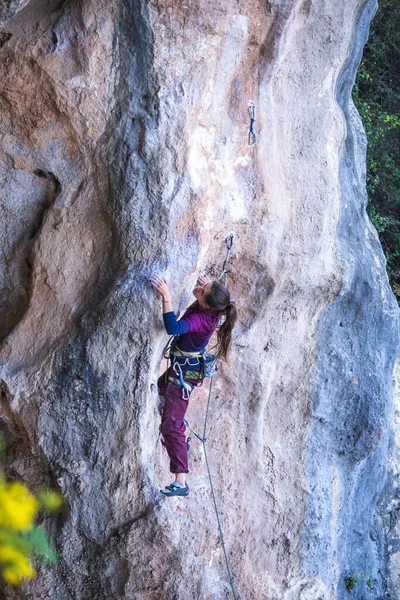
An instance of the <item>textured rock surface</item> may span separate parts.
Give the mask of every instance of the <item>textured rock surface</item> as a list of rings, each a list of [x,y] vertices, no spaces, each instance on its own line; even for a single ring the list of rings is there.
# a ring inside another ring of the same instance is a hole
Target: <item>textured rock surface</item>
[[[396,513],[396,418],[392,411],[392,376],[398,348],[398,308],[388,286],[380,243],[365,214],[365,140],[359,119],[348,98],[376,2],[368,0],[201,2],[102,0],[52,2],[33,0],[1,30],[0,69],[2,212],[1,276],[3,282],[1,336],[1,427],[10,442],[8,471],[35,485],[58,485],[67,499],[64,514],[51,527],[61,562],[19,591],[4,590],[5,598],[176,600],[223,598],[230,596],[202,453],[194,442],[191,453],[191,495],[186,501],[161,499],[157,488],[168,481],[168,462],[159,442],[156,383],[165,336],[160,319],[160,304],[148,282],[150,272],[166,272],[179,308],[190,302],[190,290],[199,272],[219,272],[227,233],[235,231],[230,284],[240,312],[230,367],[222,366],[215,386],[208,445],[225,535],[240,598],[274,600],[329,600],[346,598],[344,577],[358,575],[354,598],[378,600],[386,591],[399,594],[397,533],[392,529]],[[194,396],[189,411],[191,423],[200,429],[208,390],[202,389]],[[255,100],[257,145],[248,146],[249,100]],[[372,592],[365,585],[371,577],[375,582]]]
[[[2,25],[8,21],[11,18],[19,11],[27,5],[30,0],[0,0],[0,25]]]

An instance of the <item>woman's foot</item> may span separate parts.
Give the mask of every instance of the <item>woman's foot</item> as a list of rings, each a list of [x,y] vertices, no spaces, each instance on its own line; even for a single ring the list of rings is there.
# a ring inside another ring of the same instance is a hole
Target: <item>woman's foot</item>
[[[165,488],[160,490],[160,492],[166,496],[188,496],[189,492],[189,488],[187,485],[183,486],[182,486],[177,482],[175,481]]]
[[[181,487],[185,487],[186,485],[186,474],[184,473],[176,473],[175,476],[175,482],[179,484]]]

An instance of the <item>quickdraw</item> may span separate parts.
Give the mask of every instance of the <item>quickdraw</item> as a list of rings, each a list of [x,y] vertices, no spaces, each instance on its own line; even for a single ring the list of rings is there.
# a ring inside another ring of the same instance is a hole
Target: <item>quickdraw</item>
[[[256,119],[255,118],[255,105],[254,101],[250,101],[249,106],[250,123],[249,138],[249,145],[253,145],[256,143],[255,124]]]
[[[193,386],[186,382],[185,381],[183,377],[181,366],[179,363],[174,361],[172,367],[174,371],[178,377],[180,384],[182,388],[182,397],[183,399],[188,401],[190,396],[191,391],[193,390]]]
[[[233,243],[233,239],[234,235],[235,234],[231,233],[225,238],[225,242],[227,247],[227,252],[225,260],[224,259],[222,270],[220,274],[215,281],[219,282],[221,280],[220,279],[224,278],[224,284],[226,287],[227,277],[228,273],[232,272],[232,269],[230,267],[230,254]]]

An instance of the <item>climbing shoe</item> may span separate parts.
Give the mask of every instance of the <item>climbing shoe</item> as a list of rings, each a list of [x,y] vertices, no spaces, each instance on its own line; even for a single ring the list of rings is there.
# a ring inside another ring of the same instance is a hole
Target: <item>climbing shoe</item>
[[[187,485],[184,487],[180,486],[178,483],[174,482],[165,488],[160,490],[160,492],[166,496],[188,496],[189,492],[189,488]]]

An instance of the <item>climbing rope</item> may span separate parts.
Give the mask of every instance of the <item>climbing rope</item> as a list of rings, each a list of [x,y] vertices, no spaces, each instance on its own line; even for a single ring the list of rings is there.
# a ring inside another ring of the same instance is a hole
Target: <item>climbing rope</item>
[[[223,532],[215,495],[211,472],[208,460],[206,445],[206,431],[209,408],[210,400],[212,392],[213,378],[215,376],[212,376],[210,383],[209,395],[205,419],[202,443],[206,464],[210,485],[215,512],[224,555],[227,570],[231,588],[234,600],[237,600],[233,578],[227,553],[225,546]]]
[[[204,424],[203,435],[201,435],[192,428],[187,420],[184,418],[184,425],[202,442],[210,486],[213,503],[217,520],[219,533],[223,550],[227,571],[234,600],[238,600],[236,593],[232,574],[226,549],[224,539],[222,525],[218,509],[207,452],[206,445],[206,441],[207,427],[210,405],[212,395],[214,372],[210,378],[210,383]],[[226,286],[228,273],[232,272],[230,260],[230,254],[233,242],[233,233],[230,233],[225,239],[227,253],[223,263],[222,270],[216,281],[219,282],[222,278],[225,286]],[[170,346],[174,336],[171,336],[163,350],[162,355],[168,361],[170,357],[168,353]],[[188,394],[183,378],[180,366],[176,373],[179,378],[180,383],[184,391]],[[218,325],[222,325],[222,316]],[[215,352],[218,353],[218,345]]]
[[[228,575],[234,600],[238,599],[235,589],[233,578],[227,553],[225,545],[221,521],[217,505],[210,467],[206,447],[206,439],[208,418],[213,385],[214,373],[210,379],[210,384],[204,424],[203,434],[202,436],[192,429],[186,419],[184,420],[185,424],[202,443],[206,464],[212,497],[221,541]],[[222,269],[221,273],[216,280],[224,279],[224,285],[226,286],[228,273],[232,271],[230,267],[230,253],[233,242],[233,235],[231,232],[225,240],[227,247],[227,254]],[[222,316],[221,318],[220,324],[221,326]]]

